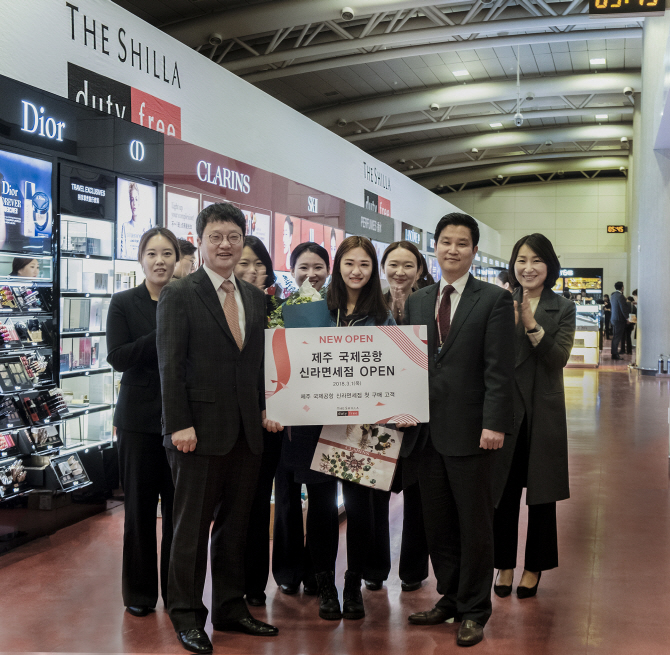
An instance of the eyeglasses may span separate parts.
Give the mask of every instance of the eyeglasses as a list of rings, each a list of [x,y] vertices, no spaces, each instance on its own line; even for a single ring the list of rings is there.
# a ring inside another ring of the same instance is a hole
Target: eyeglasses
[[[219,246],[225,238],[231,246],[237,245],[242,241],[243,237],[240,233],[232,233],[226,236],[223,235],[217,232],[214,232],[208,236],[209,240],[212,245]]]

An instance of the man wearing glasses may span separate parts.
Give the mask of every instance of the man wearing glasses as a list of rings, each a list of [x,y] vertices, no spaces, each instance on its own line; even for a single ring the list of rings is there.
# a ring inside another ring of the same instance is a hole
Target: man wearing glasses
[[[283,428],[265,418],[263,364],[266,299],[263,293],[254,286],[233,276],[244,246],[245,218],[241,211],[229,203],[216,203],[201,211],[196,220],[197,241],[204,265],[196,272],[165,287],[158,303],[157,347],[162,390],[164,441],[175,487],[173,520],[174,530],[168,585],[168,612],[183,648],[194,653],[212,653],[212,644],[204,630],[208,611],[202,601],[207,565],[207,548],[211,524],[212,618],[213,630],[234,631],[260,636],[275,636],[279,630],[252,617],[244,600],[244,556],[245,536],[263,450],[262,425],[274,432]]]

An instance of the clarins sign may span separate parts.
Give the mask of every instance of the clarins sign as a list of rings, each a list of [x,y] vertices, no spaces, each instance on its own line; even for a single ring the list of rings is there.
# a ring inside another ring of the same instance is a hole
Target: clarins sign
[[[210,162],[201,159],[197,164],[196,169],[197,175],[199,180],[210,184],[249,194],[251,190],[250,183],[250,175],[242,174],[221,166],[216,166]]]

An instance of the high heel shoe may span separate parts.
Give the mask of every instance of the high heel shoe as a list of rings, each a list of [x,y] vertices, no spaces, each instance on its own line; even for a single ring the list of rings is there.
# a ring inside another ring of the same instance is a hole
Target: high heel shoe
[[[541,577],[542,572],[540,571],[538,574],[538,578],[536,584],[531,588],[519,586],[517,588],[517,595],[519,599],[524,599],[532,597],[536,595]]]
[[[494,592],[498,597],[503,598],[510,596],[512,589],[512,585],[499,585],[494,582],[493,588]]]

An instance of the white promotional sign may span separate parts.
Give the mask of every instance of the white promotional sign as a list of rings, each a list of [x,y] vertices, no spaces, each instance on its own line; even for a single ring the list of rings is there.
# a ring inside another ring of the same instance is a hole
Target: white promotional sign
[[[267,417],[284,425],[321,425],[367,423],[427,422],[429,416],[427,336],[425,326],[376,326],[372,327],[286,329],[266,330],[265,357],[265,386]]]

